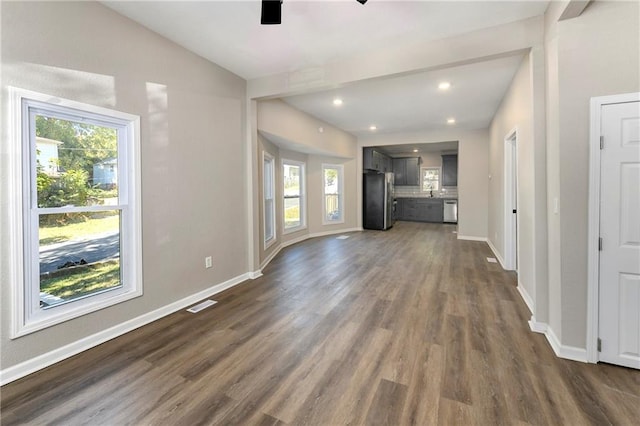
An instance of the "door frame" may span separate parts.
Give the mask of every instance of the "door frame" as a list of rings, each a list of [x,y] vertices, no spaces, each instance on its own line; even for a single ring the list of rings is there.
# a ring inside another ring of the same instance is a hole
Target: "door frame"
[[[600,225],[600,183],[601,161],[600,137],[602,133],[601,126],[602,107],[606,105],[630,102],[640,101],[640,92],[606,96],[592,97],[590,101],[590,129],[589,146],[590,150],[589,167],[588,214],[588,268],[587,283],[588,287],[587,298],[587,330],[586,343],[587,361],[591,363],[597,363],[599,359],[598,355],[597,344],[599,336],[599,247]]]
[[[504,234],[504,268],[507,270],[517,270],[517,265],[516,261],[519,250],[518,251],[519,240],[517,237],[519,233],[519,221],[517,220],[518,212],[515,216],[512,212],[513,200],[517,209],[519,205],[519,191],[517,190],[518,154],[518,131],[517,127],[507,133],[504,139]],[[514,186],[513,177],[515,171],[516,175],[516,181]]]

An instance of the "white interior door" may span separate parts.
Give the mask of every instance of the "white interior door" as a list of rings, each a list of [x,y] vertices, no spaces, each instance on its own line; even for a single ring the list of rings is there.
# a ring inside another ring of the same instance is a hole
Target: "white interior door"
[[[602,247],[600,254],[599,277],[599,334],[601,342],[599,360],[616,364],[640,369],[640,102],[628,102],[617,104],[603,105],[601,112],[601,126],[603,138],[603,147],[601,151],[600,228]]]

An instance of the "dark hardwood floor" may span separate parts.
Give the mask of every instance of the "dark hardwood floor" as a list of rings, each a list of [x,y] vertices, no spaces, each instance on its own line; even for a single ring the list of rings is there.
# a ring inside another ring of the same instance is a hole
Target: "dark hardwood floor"
[[[284,249],[264,271],[264,276],[217,295],[218,304],[197,314],[181,311],[1,388],[1,424],[107,424],[111,425],[290,424],[338,425],[349,424],[423,425],[476,424],[623,425],[638,424],[640,417],[640,372],[610,365],[593,365],[557,359],[543,336],[528,330],[529,313],[516,290],[516,276],[485,260],[493,254],[484,242],[458,241],[452,225],[398,222],[392,230],[351,233],[349,239],[317,238]]]

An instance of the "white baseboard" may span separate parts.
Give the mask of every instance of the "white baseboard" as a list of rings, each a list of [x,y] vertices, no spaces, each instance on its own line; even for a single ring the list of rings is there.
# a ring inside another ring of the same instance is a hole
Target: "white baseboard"
[[[361,228],[349,228],[347,229],[341,229],[328,231],[313,233],[308,236],[311,238],[326,236],[340,234],[354,232],[359,232],[364,230]]]
[[[530,329],[535,332],[544,334],[555,354],[560,358],[587,363],[588,361],[586,349],[566,345],[562,345],[552,328],[546,323],[537,322],[533,316],[529,322]]]
[[[546,323],[538,322],[533,315],[532,316],[529,322],[528,321],[529,326],[532,331],[537,333],[544,334],[547,332],[548,327]]]
[[[253,280],[254,279],[256,279],[262,276],[263,276],[262,272],[259,268],[259,270],[247,273],[249,278]]]
[[[491,240],[487,239],[486,241],[493,253],[496,258],[500,264],[502,268],[506,270],[504,260],[499,252],[493,244]]]
[[[531,313],[535,312],[534,311],[534,307],[533,300],[527,291],[523,286],[518,283],[517,287],[516,287],[521,296],[528,308]]]
[[[488,238],[484,237],[468,236],[458,234],[457,237],[457,239],[462,240],[475,241],[479,241],[486,242]]]
[[[0,370],[0,386],[11,382],[96,346],[182,309],[252,278],[255,272],[248,272],[172,303],[92,335],[10,367]]]

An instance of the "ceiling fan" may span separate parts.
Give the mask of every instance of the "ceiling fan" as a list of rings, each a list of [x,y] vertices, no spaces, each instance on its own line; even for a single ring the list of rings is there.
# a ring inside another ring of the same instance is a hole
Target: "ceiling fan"
[[[262,0],[261,19],[261,25],[274,25],[281,24],[281,7],[284,0]],[[364,5],[368,0],[355,0]]]

